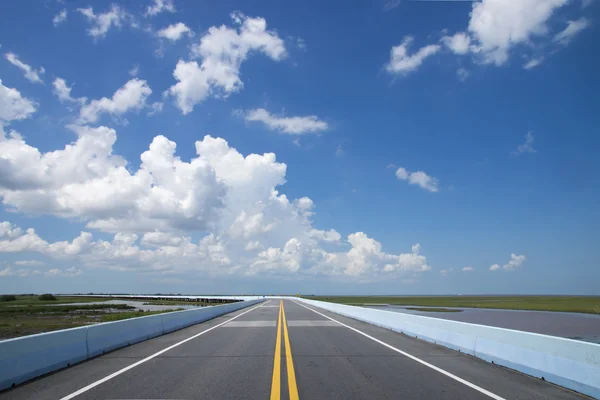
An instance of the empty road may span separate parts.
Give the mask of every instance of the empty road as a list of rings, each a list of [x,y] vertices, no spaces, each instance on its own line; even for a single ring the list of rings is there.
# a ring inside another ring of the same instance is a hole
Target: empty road
[[[121,349],[0,393],[0,399],[109,399],[113,400],[152,399],[272,399],[345,399],[582,399],[587,398],[553,385],[445,348],[289,300],[271,300],[182,330]]]

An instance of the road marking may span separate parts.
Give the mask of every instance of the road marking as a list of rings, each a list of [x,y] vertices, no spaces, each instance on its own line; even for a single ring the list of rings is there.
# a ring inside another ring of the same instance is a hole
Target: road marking
[[[275,327],[276,325],[276,321],[233,321],[224,325],[223,327],[249,328],[260,327]]]
[[[83,388],[60,399],[61,400],[69,400],[92,389],[93,388],[115,377],[164,353],[180,345],[196,338],[229,322],[260,307],[259,305],[237,315],[226,321],[205,330],[188,338],[183,340],[168,347],[143,359],[103,378]]]
[[[270,400],[279,400],[281,393],[280,386],[281,364],[281,334],[282,312],[282,303],[284,302],[280,301],[278,321],[277,328],[277,334],[273,368]]]
[[[496,400],[506,400],[506,399],[463,379],[451,373],[414,356],[388,344],[361,331],[345,324],[300,303],[293,301],[295,303],[316,313],[347,328],[368,338],[390,349],[407,357],[451,378]]]
[[[299,400],[299,398],[296,380],[291,349],[289,337],[286,317],[285,313],[285,309],[282,300],[282,309],[283,319],[284,333],[286,356],[286,363],[288,382],[289,400]]]

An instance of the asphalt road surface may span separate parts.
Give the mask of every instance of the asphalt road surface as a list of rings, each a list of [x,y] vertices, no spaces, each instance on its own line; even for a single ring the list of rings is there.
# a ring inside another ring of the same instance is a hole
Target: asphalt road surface
[[[310,308],[292,300],[268,300],[263,303],[166,335],[127,347],[35,380],[0,394],[0,399],[78,399],[128,400],[139,399],[187,400],[192,399],[340,399],[344,400],[367,399],[582,399],[586,397],[553,385],[436,345],[337,315],[317,308]]]

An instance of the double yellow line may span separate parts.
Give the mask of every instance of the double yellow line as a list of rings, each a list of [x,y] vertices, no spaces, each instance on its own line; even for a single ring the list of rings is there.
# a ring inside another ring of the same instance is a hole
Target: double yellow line
[[[299,400],[298,392],[292,355],[285,312],[282,299],[280,303],[277,327],[277,334],[272,378],[271,393],[270,400],[279,400],[281,395],[281,337],[282,323],[283,325],[286,359],[286,365],[288,382],[289,398],[291,400]]]

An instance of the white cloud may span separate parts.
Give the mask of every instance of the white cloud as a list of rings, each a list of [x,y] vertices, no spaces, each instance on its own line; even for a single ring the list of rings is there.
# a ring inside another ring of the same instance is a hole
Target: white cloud
[[[54,268],[49,270],[44,273],[45,276],[52,277],[72,277],[79,276],[83,274],[83,270],[73,267],[62,270]]]
[[[473,267],[466,267],[462,268],[462,271],[465,272],[471,272],[475,270],[475,268]]]
[[[162,12],[167,11],[171,13],[175,13],[176,9],[174,5],[174,0],[154,0],[152,5],[148,6],[145,16],[154,16]]]
[[[444,36],[441,40],[450,50],[456,54],[463,55],[467,54],[470,50],[470,46],[471,42],[470,37],[464,32],[459,32],[451,36]]]
[[[123,86],[116,91],[110,99],[105,97],[98,100],[92,100],[90,103],[83,106],[80,111],[80,121],[84,123],[95,122],[101,113],[106,113],[114,115],[121,115],[131,110],[139,110],[143,108],[148,97],[152,92],[146,81],[135,78],[129,81]]]
[[[457,77],[460,82],[464,82],[468,77],[470,74],[468,70],[464,68],[458,68],[456,74],[457,72]]]
[[[71,94],[72,87],[69,87],[64,79],[60,78],[56,78],[53,82],[53,90],[54,94],[58,97],[61,102],[69,102],[78,103],[83,105],[87,101],[87,97],[73,98]]]
[[[431,192],[435,192],[439,191],[437,179],[432,177],[428,175],[423,171],[411,172],[407,171],[405,168],[399,167],[396,172],[396,177],[400,180],[406,180],[411,184],[420,186],[422,188]]]
[[[509,262],[501,267],[497,264],[492,265],[489,269],[491,271],[497,271],[501,269],[505,271],[513,271],[517,269],[524,263],[526,259],[526,255],[517,255],[513,253]]]
[[[521,255],[511,254],[511,260],[501,268],[506,271],[510,271],[518,269],[524,262],[526,259],[525,255]]]
[[[344,156],[345,152],[341,145],[338,145],[336,148],[335,155],[338,157]]]
[[[197,58],[201,60],[200,66],[196,61],[189,61],[179,60],[174,71],[173,75],[178,82],[165,92],[175,98],[176,105],[185,114],[191,112],[195,105],[211,95],[225,97],[242,89],[243,83],[240,78],[240,69],[241,65],[251,53],[261,52],[276,61],[282,60],[286,55],[284,42],[275,31],[268,31],[266,21],[262,18],[253,18],[247,17],[240,13],[233,13],[232,18],[236,24],[240,25],[239,29],[222,26],[209,28],[207,33],[201,37],[199,43],[193,46],[191,53],[193,58]]]
[[[548,31],[547,23],[549,19],[556,10],[568,3],[569,0],[484,0],[480,2],[474,2],[468,28],[471,37],[471,41],[475,42],[474,50],[482,56],[482,62],[499,65],[504,64],[508,59],[511,48],[516,45],[528,43],[532,37],[547,35]]]
[[[17,89],[4,86],[0,78],[0,132],[2,127],[2,122],[9,122],[15,120],[20,120],[25,119],[36,111],[36,104],[32,101],[26,98],[25,99]]]
[[[180,23],[170,25],[167,27],[157,32],[158,36],[175,42],[179,40],[185,33],[189,36],[193,36],[192,31],[184,23],[178,22]]]
[[[59,12],[59,13],[55,15],[52,21],[54,26],[56,27],[57,26],[63,22],[67,20],[67,15],[68,13],[66,9],[64,9]]]
[[[387,12],[388,11],[390,11],[395,8],[399,6],[401,2],[401,0],[387,0],[384,5],[383,10]]]
[[[164,103],[160,102],[155,102],[150,105],[151,111],[148,112],[147,115],[150,116],[154,115],[163,111]]]
[[[538,58],[533,58],[529,61],[523,65],[523,68],[527,70],[532,69],[542,64],[544,57],[540,57]]]
[[[37,275],[41,274],[41,271],[37,270],[23,269],[16,269],[16,270],[10,267],[8,267],[0,271],[0,277],[13,276],[26,277],[32,275]]]
[[[30,65],[24,63],[20,60],[18,56],[13,53],[6,53],[5,56],[6,60],[23,71],[25,78],[34,83],[43,83],[43,81],[39,75],[45,73],[45,68],[41,67],[37,70],[33,69]]]
[[[315,205],[308,196],[290,200],[278,191],[278,186],[284,185],[287,166],[277,161],[273,153],[243,155],[222,139],[207,136],[195,143],[197,156],[186,163],[175,155],[176,144],[161,135],[154,138],[148,150],[142,154],[140,167],[136,171],[121,157],[112,153],[117,134],[112,128],[72,126],[78,139],[63,149],[44,153],[29,145],[16,133],[0,140],[0,196],[5,207],[30,215],[50,214],[87,223],[86,228],[115,233],[111,240],[96,239],[91,232],[83,232],[71,241],[49,242],[39,237],[33,229],[23,230],[7,222],[0,223],[0,252],[36,252],[54,259],[76,262],[80,265],[109,268],[121,271],[133,270],[151,274],[171,274],[195,272],[202,274],[289,274],[330,275],[384,279],[400,276],[411,278],[430,269],[419,245],[414,245],[408,253],[392,254],[384,252],[380,243],[361,232],[351,233],[345,242],[337,231],[316,229],[313,224]],[[197,241],[190,239],[193,232],[201,232],[206,235]],[[334,250],[324,250],[325,244]]]
[[[245,113],[245,121],[258,121],[263,123],[271,130],[277,131],[294,135],[299,135],[307,133],[312,133],[322,131],[328,129],[328,124],[314,115],[299,117],[286,117],[273,115],[263,108],[252,110],[250,110]]]
[[[89,35],[96,39],[104,37],[112,27],[121,28],[123,24],[129,17],[128,13],[117,5],[113,4],[110,9],[110,10],[104,13],[95,14],[92,7],[82,8],[76,9],[87,18],[88,22],[92,25],[87,31]]]
[[[45,265],[45,263],[41,261],[37,260],[18,260],[20,261],[15,261],[14,264],[20,266],[38,266]]]
[[[583,17],[581,19],[568,21],[567,27],[562,31],[558,33],[554,36],[553,41],[559,43],[563,45],[567,45],[576,35],[591,25],[590,21]]]
[[[139,72],[139,64],[136,64],[128,71],[129,75],[133,77],[137,77],[137,76]]]
[[[446,276],[453,271],[453,268],[449,268],[451,269],[440,270],[440,274],[445,277]]]
[[[535,153],[537,152],[533,147],[534,140],[534,136],[532,132],[528,132],[525,136],[525,141],[524,143],[519,145],[516,150],[514,150],[511,154],[511,156],[517,156],[526,153]]]
[[[405,75],[416,70],[421,66],[425,59],[433,55],[439,51],[441,47],[438,45],[429,45],[420,49],[415,53],[411,55],[408,54],[408,50],[414,38],[410,36],[406,36],[400,45],[392,47],[389,64],[386,64],[386,69],[389,73]]]

